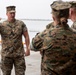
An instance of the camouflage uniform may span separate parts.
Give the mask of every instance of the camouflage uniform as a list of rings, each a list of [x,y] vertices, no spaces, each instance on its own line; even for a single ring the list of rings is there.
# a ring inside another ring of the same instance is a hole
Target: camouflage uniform
[[[53,23],[54,22],[50,23],[46,26],[46,29],[54,28],[55,26],[54,27]]]
[[[42,30],[42,34],[46,33],[49,29],[51,30],[52,29],[56,26],[53,25],[53,21],[51,24],[50,22],[47,26],[46,24],[46,28],[45,28],[43,32]],[[37,32],[39,33],[36,33],[37,36],[40,32]]]
[[[0,24],[0,32],[2,40],[2,48],[1,52],[2,60],[2,70],[4,74],[2,75],[11,75],[11,71],[14,63],[16,75],[26,75],[24,74],[25,72],[25,68],[26,70],[24,55],[24,50],[22,40],[22,36],[23,32],[27,31],[27,27],[26,26],[22,21],[17,20],[16,19],[14,23],[11,23],[6,20],[6,21],[3,22],[1,26]]]
[[[41,75],[76,75],[76,58],[75,60],[76,56],[76,49],[75,51],[76,47],[76,36],[70,29],[68,25],[63,25],[65,26],[60,25],[56,25],[54,28],[50,29],[49,30],[44,32],[44,33],[42,32],[35,36],[32,40],[31,46],[31,50],[35,51],[39,51],[43,54],[41,54],[42,56],[41,69],[42,67],[41,71]],[[49,25],[52,26],[54,25]]]

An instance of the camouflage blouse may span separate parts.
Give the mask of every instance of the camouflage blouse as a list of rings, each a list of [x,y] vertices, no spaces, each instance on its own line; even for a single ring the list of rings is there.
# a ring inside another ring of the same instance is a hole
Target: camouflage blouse
[[[35,36],[32,40],[31,46],[31,50],[35,51],[39,51],[43,54],[41,54],[42,56],[41,71],[42,75],[51,75],[51,73],[53,73],[52,75],[75,75],[76,73],[76,65],[75,67],[76,63],[76,59],[75,61],[76,57],[76,34],[75,34],[70,30],[69,26],[65,27],[57,25],[58,26],[53,27],[55,28],[49,29],[49,30],[44,32],[44,33],[42,32]],[[70,74],[73,73],[75,74]]]
[[[16,19],[14,23],[11,23],[6,20],[6,21],[3,22],[0,26],[0,31],[2,43],[2,46],[1,55],[7,57],[12,57],[23,56],[24,54],[24,50],[22,40],[22,35],[26,30],[27,32],[27,28],[26,25],[21,21],[17,20]]]

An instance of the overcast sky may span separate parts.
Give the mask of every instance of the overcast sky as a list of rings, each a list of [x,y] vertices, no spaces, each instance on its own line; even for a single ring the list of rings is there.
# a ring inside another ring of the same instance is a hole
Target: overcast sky
[[[6,15],[6,6],[13,5],[17,6],[16,7],[16,18],[23,18],[21,19],[26,18],[28,18],[31,19],[29,18],[34,19],[50,19],[51,17],[50,12],[51,14],[51,10],[50,5],[53,1],[57,1],[55,0],[0,0],[0,17],[3,18],[7,18]],[[65,1],[73,1],[71,0],[62,0]]]

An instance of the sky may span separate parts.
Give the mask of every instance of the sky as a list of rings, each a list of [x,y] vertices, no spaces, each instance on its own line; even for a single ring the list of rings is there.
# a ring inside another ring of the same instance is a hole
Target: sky
[[[51,9],[50,5],[53,1],[57,1],[55,0],[0,0],[0,17],[3,18],[7,18],[6,13],[6,7],[11,5],[15,5],[16,7],[16,18],[23,19],[27,19],[25,18],[32,19],[50,19],[51,17]],[[70,0],[62,0],[65,1],[72,1]]]

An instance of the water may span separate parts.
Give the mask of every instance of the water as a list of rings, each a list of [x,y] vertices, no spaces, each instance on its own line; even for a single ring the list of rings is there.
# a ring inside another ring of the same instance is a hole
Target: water
[[[36,34],[37,33],[42,31],[47,27],[45,26],[53,21],[27,21],[23,20],[23,21],[26,25],[28,29],[30,38],[30,41]],[[71,28],[72,22],[71,20],[70,20],[68,20],[68,23]]]
[[[51,22],[49,21],[30,21],[22,20],[26,25],[27,26],[30,39],[30,43],[32,39],[36,34],[36,33],[40,32],[45,29],[46,25]],[[23,40],[24,42],[24,37]]]
[[[30,39],[30,43],[32,39],[36,34],[37,33],[45,29],[46,25],[51,22],[49,21],[34,21],[22,20],[26,25],[27,26]],[[0,51],[1,49],[1,35],[0,37]],[[25,41],[24,36],[23,38],[23,44]],[[1,22],[3,21],[5,20],[1,20]]]
[[[42,31],[47,27],[45,26],[53,21],[40,21],[34,20],[36,21],[30,20],[31,21],[27,20],[22,20],[26,25],[27,26],[30,39],[30,43],[32,39],[36,34],[37,33]],[[68,22],[69,26],[73,25],[72,24],[72,21],[70,19]],[[23,44],[25,41],[24,36],[23,38]],[[3,21],[2,19],[1,23]],[[1,40],[1,36],[0,39]],[[0,42],[1,45],[1,41]],[[1,49],[1,48],[0,47],[0,49]]]
[[[51,21],[37,21],[37,20],[22,20],[25,23],[28,29],[29,35],[30,37],[30,40],[35,36],[36,33],[43,31],[46,27],[46,25],[52,22],[52,18]],[[70,27],[72,25],[72,21],[71,20],[68,20],[68,23]],[[4,21],[4,19],[3,20],[1,20],[1,22]],[[24,39],[24,38],[23,39]],[[24,40],[23,40],[24,41]]]
[[[22,20],[26,25],[27,26],[30,39],[30,43],[32,39],[36,34],[37,33],[42,31],[47,27],[45,26],[53,21],[40,21],[34,20],[36,21],[30,20],[31,21],[27,20]],[[73,25],[72,24],[72,21],[70,19],[68,22],[69,26]],[[23,44],[25,41],[24,36],[23,38]],[[3,21],[5,20],[1,20],[1,22]],[[1,40],[1,36],[0,39]],[[1,41],[0,42],[1,45]],[[0,49],[1,49],[1,48],[0,47]]]

